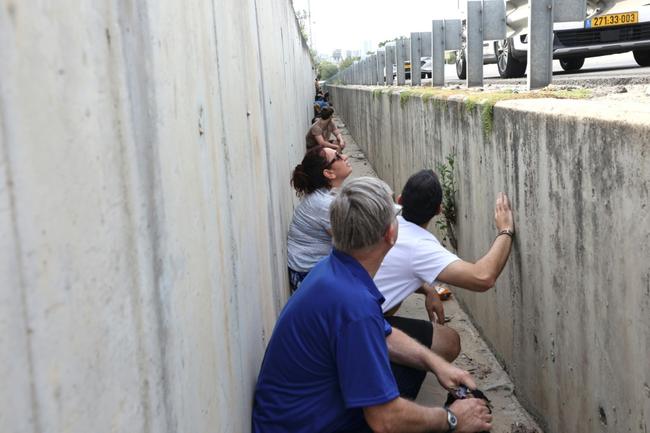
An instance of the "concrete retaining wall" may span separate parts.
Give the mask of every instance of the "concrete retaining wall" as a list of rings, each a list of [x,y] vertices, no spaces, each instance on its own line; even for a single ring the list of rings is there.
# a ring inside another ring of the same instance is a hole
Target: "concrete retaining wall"
[[[0,432],[245,432],[249,430],[252,393],[265,344],[287,292],[285,237],[294,199],[288,183],[291,168],[302,156],[313,96],[313,68],[289,1],[229,0],[201,0],[186,2],[126,1],[90,2],[24,2],[0,0]]]
[[[508,192],[514,207],[517,232],[512,255],[495,288],[482,295],[460,290],[455,292],[516,383],[518,397],[551,433],[646,431],[650,429],[650,231],[649,209],[650,169],[650,109],[645,103],[620,105],[607,101],[529,100],[499,102],[494,109],[493,132],[487,133],[481,122],[481,109],[459,101],[427,101],[415,96],[400,101],[399,95],[374,92],[369,87],[332,87],[333,102],[357,142],[364,148],[377,173],[399,192],[409,175],[421,168],[433,168],[449,154],[456,154],[459,255],[472,261],[485,254],[495,236],[494,203],[498,191]]]

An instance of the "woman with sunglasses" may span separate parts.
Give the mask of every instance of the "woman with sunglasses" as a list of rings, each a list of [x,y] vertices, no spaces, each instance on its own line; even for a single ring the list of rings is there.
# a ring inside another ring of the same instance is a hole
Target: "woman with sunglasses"
[[[296,166],[292,174],[291,183],[301,201],[294,211],[288,234],[288,264],[291,288],[292,293],[297,289],[300,283],[317,262],[329,254],[332,247],[331,232],[329,216],[329,207],[334,197],[335,192],[350,174],[352,169],[348,161],[348,157],[328,147],[319,146],[306,153],[301,163]]]

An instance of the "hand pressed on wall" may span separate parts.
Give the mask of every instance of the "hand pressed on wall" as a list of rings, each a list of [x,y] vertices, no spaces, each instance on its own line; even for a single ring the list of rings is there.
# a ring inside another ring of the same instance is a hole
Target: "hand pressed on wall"
[[[497,231],[505,230],[509,230],[514,232],[514,224],[513,215],[509,200],[507,196],[504,192],[500,192],[497,196],[495,208],[495,220]]]

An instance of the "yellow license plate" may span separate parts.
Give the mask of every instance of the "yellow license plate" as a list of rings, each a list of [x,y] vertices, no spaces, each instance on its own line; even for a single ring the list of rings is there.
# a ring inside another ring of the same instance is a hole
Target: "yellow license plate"
[[[626,25],[631,24],[638,23],[638,12],[628,12],[626,13],[610,14],[592,18],[591,20],[591,28],[596,28],[612,26]]]

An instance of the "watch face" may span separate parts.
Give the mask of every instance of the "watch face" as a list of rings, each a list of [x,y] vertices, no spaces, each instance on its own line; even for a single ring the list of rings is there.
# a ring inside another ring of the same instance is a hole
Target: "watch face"
[[[457,426],[457,419],[455,415],[449,410],[447,408],[447,417],[449,426],[449,430],[450,432],[454,431]]]

